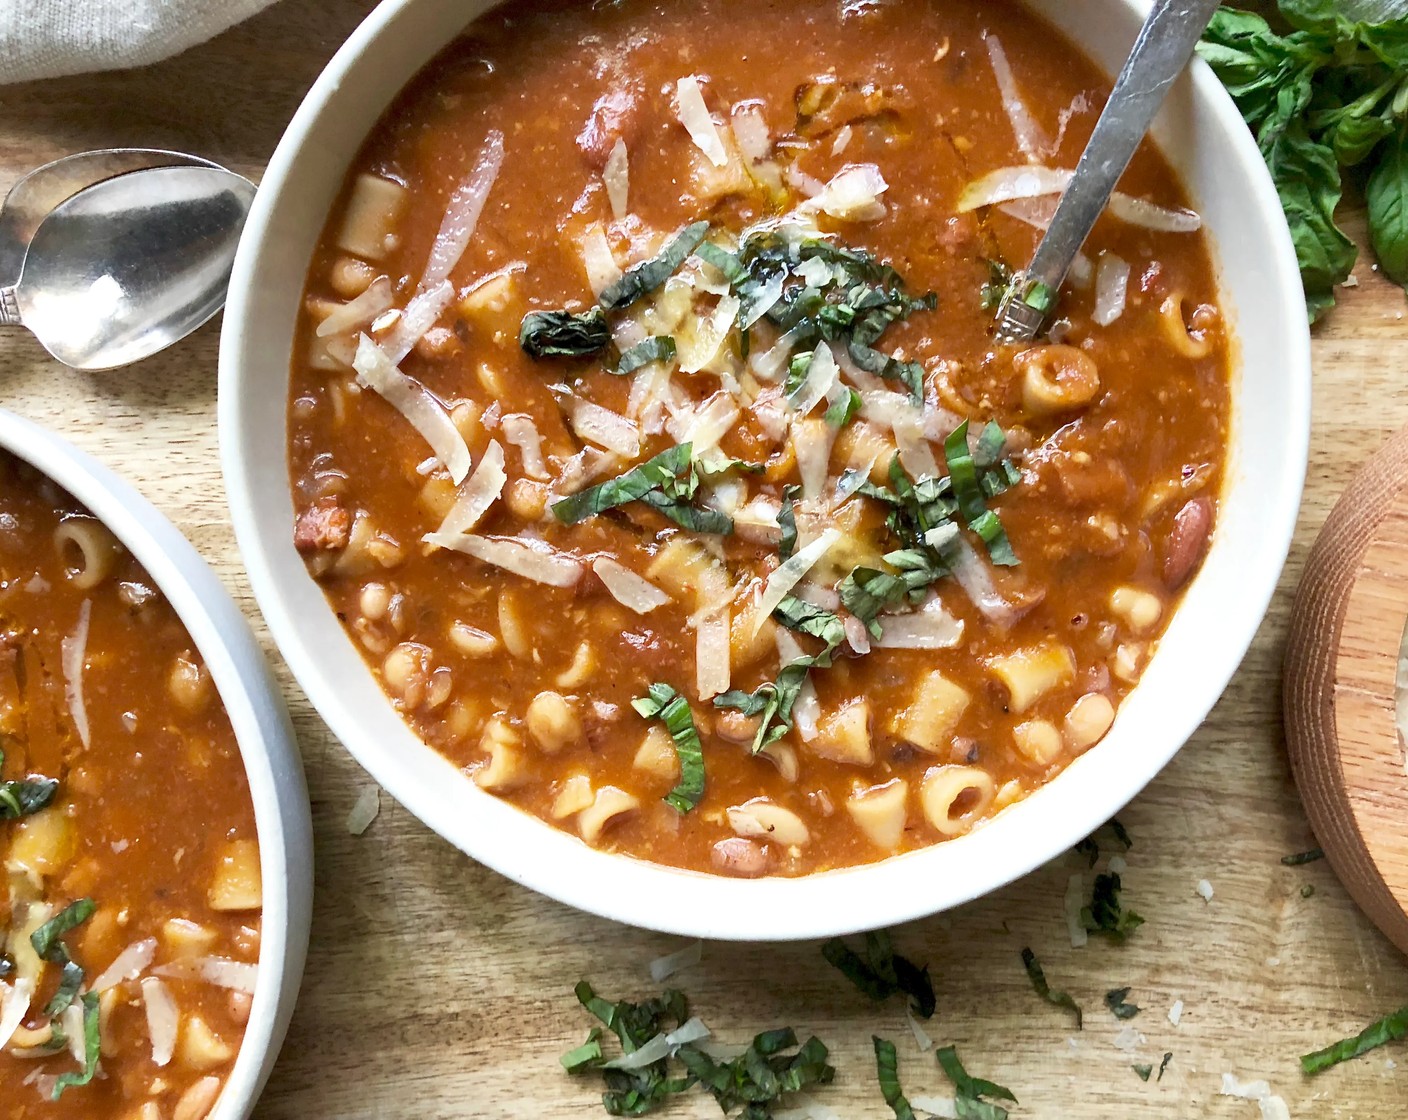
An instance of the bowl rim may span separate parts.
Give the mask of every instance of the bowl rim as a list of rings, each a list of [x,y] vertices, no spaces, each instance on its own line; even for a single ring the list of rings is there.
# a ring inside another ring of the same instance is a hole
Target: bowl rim
[[[236,256],[220,349],[219,425],[222,462],[233,523],[255,597],[281,652],[309,699],[350,754],[402,805],[456,847],[504,876],[578,909],[643,928],[720,940],[799,940],[897,924],[964,903],[1012,882],[1068,849],[1140,793],[1197,730],[1241,664],[1271,601],[1292,542],[1308,460],[1310,425],[1310,346],[1299,272],[1288,229],[1272,220],[1267,236],[1271,316],[1278,317],[1284,342],[1282,411],[1289,425],[1280,435],[1287,469],[1258,493],[1270,513],[1256,556],[1245,559],[1255,585],[1239,596],[1233,640],[1221,640],[1203,665],[1205,695],[1167,718],[1162,745],[1105,767],[1107,779],[1074,815],[1040,811],[1048,830],[1030,848],[928,890],[915,891],[917,862],[940,849],[989,854],[980,841],[986,830],[874,863],[791,879],[738,880],[686,871],[596,849],[510,806],[528,825],[521,829],[476,797],[503,804],[464,780],[474,812],[452,811],[400,766],[394,752],[367,730],[338,698],[339,684],[319,664],[318,651],[294,618],[301,595],[322,594],[307,576],[297,587],[279,576],[274,552],[282,546],[261,536],[251,460],[268,446],[253,429],[244,382],[259,364],[248,352],[256,328],[249,319],[264,255],[286,190],[309,151],[327,161],[327,145],[319,143],[319,125],[384,34],[402,32],[396,21],[420,8],[443,21],[444,0],[382,0],[342,46],[311,87],[271,158]],[[1190,67],[1191,106],[1210,115],[1230,171],[1243,176],[1251,202],[1261,213],[1280,214],[1279,199],[1258,150],[1231,99],[1207,65],[1195,58]],[[1074,772],[1095,763],[1097,747],[1011,809],[1037,818],[1037,805],[1051,805],[1054,788],[1072,788]],[[1140,21],[1148,0],[1096,0],[1096,5]],[[846,906],[843,886],[863,877],[866,907]],[[462,27],[496,4],[463,4]],[[505,840],[505,828],[534,850],[526,857]],[[442,37],[421,54],[421,66],[450,40]],[[531,829],[550,831],[563,844],[531,833]],[[1050,0],[1037,11],[1050,20]],[[405,724],[408,738],[428,750]],[[403,74],[402,86],[419,66]]]
[[[311,924],[312,824],[301,759],[281,695],[245,617],[196,549],[156,507],[121,477],[59,435],[5,409],[0,409],[0,447],[27,463],[61,487],[100,521],[142,565],[182,622],[209,671],[235,734],[253,803],[261,867],[262,904],[257,982],[248,1023],[210,1120],[243,1120],[251,1113],[281,1047],[301,981]]]

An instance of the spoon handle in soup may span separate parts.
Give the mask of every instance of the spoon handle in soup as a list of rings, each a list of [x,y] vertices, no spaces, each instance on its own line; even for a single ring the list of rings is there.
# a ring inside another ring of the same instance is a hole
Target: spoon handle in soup
[[[1030,341],[1038,333],[1072,262],[1096,222],[1170,88],[1191,57],[1197,42],[1218,6],[1220,0],[1157,0],[1138,36],[1029,267],[1016,275],[997,312],[997,338],[1004,342]]]
[[[0,328],[22,325],[18,303],[16,286],[0,287]]]

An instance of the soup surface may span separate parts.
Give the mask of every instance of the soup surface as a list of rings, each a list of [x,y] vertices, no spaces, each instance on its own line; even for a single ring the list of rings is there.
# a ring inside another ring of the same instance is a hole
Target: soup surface
[[[146,1120],[202,1120],[215,1102],[236,1054],[249,1015],[260,939],[261,886],[252,805],[231,724],[184,627],[135,560],[74,500],[27,466],[6,455],[0,461],[0,839],[7,888],[0,908],[0,1093],[8,1118],[116,1117]]]
[[[1027,261],[1109,88],[1094,66],[1021,6],[971,0],[709,0],[565,5],[546,0],[487,13],[410,85],[362,147],[312,260],[292,376],[289,429],[296,545],[396,706],[421,736],[489,790],[596,846],[678,866],[733,875],[801,874],[870,861],[960,835],[1044,783],[1105,734],[1201,560],[1215,518],[1229,416],[1228,355],[1207,248],[1168,165],[1146,144],[1060,295],[1046,341],[1026,348],[994,344],[991,311],[1011,267]]]

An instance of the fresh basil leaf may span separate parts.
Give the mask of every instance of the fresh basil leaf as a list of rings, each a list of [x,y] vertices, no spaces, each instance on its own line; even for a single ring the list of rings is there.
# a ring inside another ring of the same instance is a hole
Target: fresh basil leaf
[[[915,1120],[915,1113],[903,1093],[898,1074],[898,1062],[896,1049],[893,1043],[878,1036],[872,1036],[877,1066],[877,1075],[883,1098],[895,1115],[896,1120]]]
[[[721,272],[731,287],[736,288],[745,283],[749,278],[749,273],[736,255],[707,240],[701,242],[694,251],[697,256]]]
[[[1157,1073],[1156,1081],[1161,1081],[1162,1077],[1173,1057],[1173,1052],[1165,1052],[1159,1065]]]
[[[627,375],[648,364],[658,361],[668,361],[676,356],[676,343],[672,336],[664,335],[649,337],[630,347],[623,353],[613,372],[618,375]]]
[[[685,500],[654,490],[641,495],[639,500],[682,527],[693,532],[727,536],[733,532],[734,524],[729,514],[711,508],[694,506]]]
[[[1127,939],[1137,927],[1143,924],[1144,919],[1135,912],[1123,907],[1120,900],[1121,886],[1120,876],[1112,871],[1095,876],[1091,902],[1081,910],[1080,917],[1083,928],[1090,932],[1102,933],[1120,941]]]
[[[837,589],[843,606],[866,626],[872,637],[878,640],[883,634],[883,629],[877,618],[882,611],[903,601],[909,594],[910,586],[902,577],[865,567],[856,567],[842,580]]]
[[[1408,122],[1405,122],[1385,147],[1366,184],[1370,240],[1381,269],[1392,280],[1401,285],[1408,284]]]
[[[595,307],[585,312],[575,313],[565,310],[535,311],[526,315],[521,324],[519,338],[521,348],[533,358],[538,359],[553,356],[586,357],[596,354],[605,349],[611,339],[610,329],[600,308]]]
[[[848,343],[848,354],[857,366],[866,371],[888,380],[896,380],[904,385],[912,401],[923,403],[923,368],[916,362],[905,362],[853,340]]]
[[[1083,1013],[1081,1008],[1071,996],[1065,992],[1051,989],[1046,979],[1043,969],[1030,948],[1025,947],[1020,951],[1024,967],[1035,991],[1044,1001],[1071,1011],[1074,1015],[1078,1030],[1083,1029]]]
[[[709,223],[706,219],[685,227],[670,240],[657,256],[632,267],[600,294],[599,305],[607,310],[620,310],[629,306],[646,294],[663,284],[696,249],[707,235]]]
[[[844,395],[828,406],[824,414],[824,419],[827,424],[837,428],[843,427],[851,422],[859,411],[863,403],[860,393],[853,388],[843,387]]]
[[[84,1038],[84,1067],[81,1073],[65,1072],[57,1077],[50,1098],[57,1101],[67,1088],[85,1086],[91,1082],[96,1072],[101,1051],[99,998],[96,993],[88,992],[82,997]]]
[[[801,486],[792,485],[784,487],[778,518],[781,533],[779,543],[779,554],[784,561],[790,558],[795,552],[797,539],[797,531],[794,502],[801,492]]]
[[[866,955],[863,959],[840,938],[831,938],[822,947],[823,956],[869,998],[879,1002],[899,992],[910,997],[912,1010],[918,1017],[931,1018],[936,1007],[936,999],[927,966],[921,967],[894,951],[887,931],[873,931],[866,934]]]
[[[829,652],[834,652],[845,640],[844,625],[836,614],[789,594],[781,600],[773,612],[773,617],[788,629],[817,638],[826,643]]]
[[[733,531],[732,519],[720,511],[690,505],[697,486],[697,477],[691,461],[693,445],[686,443],[668,449],[616,478],[589,488],[553,503],[550,510],[562,524],[573,525],[590,517],[633,501],[642,501],[671,520],[692,531],[725,535]]]
[[[1145,1063],[1137,1063],[1130,1066],[1136,1074],[1143,1082],[1148,1082],[1153,1072],[1153,1065]]]
[[[1128,1002],[1126,998],[1131,989],[1128,987],[1107,991],[1104,1000],[1107,1007],[1117,1019],[1127,1020],[1137,1015],[1141,1009],[1137,1006]]]
[[[1282,857],[1280,861],[1284,866],[1298,866],[1324,859],[1325,855],[1323,849],[1317,847],[1312,849]]]
[[[703,795],[705,786],[705,772],[701,743],[688,702],[669,685],[657,682],[649,686],[646,697],[631,700],[632,707],[645,719],[661,719],[670,734],[680,766],[680,780],[663,799],[682,814],[695,808]]]
[[[37,775],[31,775],[27,778],[0,782],[0,821],[18,819],[40,811],[52,802],[57,792],[59,784],[57,780]],[[5,752],[0,748],[0,771],[4,768]]]
[[[729,1061],[716,1060],[692,1044],[681,1046],[677,1055],[692,1078],[712,1095],[725,1114],[742,1107],[739,1120],[770,1120],[773,1105],[779,1104],[785,1096],[811,1086],[829,1084],[836,1072],[828,1062],[828,1049],[813,1036],[792,1055],[783,1052],[797,1046],[796,1033],[790,1028],[781,1028],[756,1035],[744,1053]]]
[[[1343,1062],[1360,1056],[1376,1048],[1408,1036],[1408,1005],[1367,1026],[1356,1036],[1344,1039],[1320,1050],[1302,1056],[1300,1062],[1303,1074],[1314,1075]]]
[[[72,902],[52,918],[34,930],[30,938],[33,949],[40,958],[53,963],[59,963],[67,958],[67,951],[60,938],[90,918],[96,909],[96,905],[91,898],[84,897]]]
[[[600,1040],[602,1033],[601,1028],[592,1028],[586,1041],[581,1045],[560,1056],[560,1063],[570,1075],[600,1064],[603,1056]]]
[[[1014,1094],[1005,1087],[984,1079],[971,1077],[967,1072],[957,1054],[955,1046],[947,1046],[936,1051],[936,1061],[955,1086],[955,1103],[958,1116],[967,1120],[1008,1120],[1008,1113],[1006,1109],[982,1098],[988,1097],[1013,1103],[1018,1103]]]
[[[1019,563],[997,513],[987,509],[983,486],[979,480],[979,461],[967,444],[968,421],[964,420],[944,441],[944,452],[953,492],[962,515],[969,527],[983,541],[989,556],[996,565],[1015,566]],[[979,439],[980,450],[985,460],[996,457],[1005,442],[1001,429],[990,422]]]

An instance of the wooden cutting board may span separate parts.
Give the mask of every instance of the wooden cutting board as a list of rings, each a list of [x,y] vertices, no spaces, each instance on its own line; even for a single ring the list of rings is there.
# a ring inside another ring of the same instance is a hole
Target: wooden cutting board
[[[1223,1071],[1268,1079],[1299,1119],[1401,1117],[1408,1055],[1401,1045],[1305,1081],[1296,1058],[1408,1002],[1408,963],[1362,916],[1323,862],[1289,869],[1279,859],[1315,844],[1288,770],[1280,725],[1280,672],[1291,592],[1316,531],[1350,476],[1408,416],[1408,325],[1404,296],[1360,264],[1357,285],[1315,337],[1315,422],[1307,497],[1280,595],[1230,690],[1186,750],[1122,816],[1135,842],[1124,877],[1126,902],[1147,919],[1127,945],[1069,946],[1061,899],[1078,861],[1057,863],[973,905],[896,930],[897,946],[932,968],[940,1005],[929,1030],[940,1043],[956,1043],[971,1072],[1009,1085],[1021,1099],[1012,1120],[1256,1117],[1256,1105],[1217,1096]],[[329,735],[272,652],[301,738],[313,801],[318,867],[311,955],[297,1018],[258,1115],[295,1120],[602,1116],[591,1086],[562,1074],[556,1055],[581,1040],[588,1025],[571,992],[582,976],[613,997],[651,994],[645,962],[679,943],[571,912],[471,863],[389,801],[364,837],[346,833],[346,814],[369,781]],[[70,151],[121,144],[179,147],[203,154],[256,178],[306,87],[370,6],[369,0],[284,0],[263,15],[183,57],[141,71],[0,88],[0,192],[26,169]],[[58,430],[129,477],[193,539],[259,625],[228,523],[215,448],[216,322],[166,354],[124,373],[88,376],[60,369],[24,334],[0,336],[0,403]],[[914,1049],[899,1005],[873,1006],[844,983],[810,943],[791,946],[706,946],[702,964],[677,979],[716,1034],[730,1042],[782,1023],[813,1031],[831,1045],[839,1080],[821,1096],[846,1118],[888,1117],[874,1078],[871,1033],[895,1039],[909,1093],[950,1093],[932,1058]],[[1050,981],[1085,1005],[1085,1031],[1033,995],[1018,956],[1025,945],[1037,952]],[[1123,1027],[1102,1005],[1106,990],[1126,986],[1142,1012],[1129,1022],[1140,1034],[1131,1053],[1114,1044]],[[717,1106],[706,1098],[672,1103],[663,1115],[717,1117]],[[1174,1053],[1162,1082],[1142,1083],[1129,1066],[1159,1059]],[[1181,998],[1184,1014],[1175,1028],[1165,1014]],[[1195,890],[1203,878],[1215,889],[1208,903]]]

